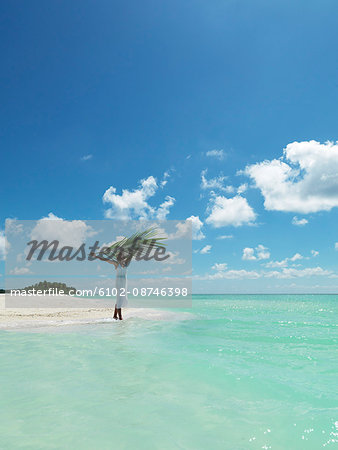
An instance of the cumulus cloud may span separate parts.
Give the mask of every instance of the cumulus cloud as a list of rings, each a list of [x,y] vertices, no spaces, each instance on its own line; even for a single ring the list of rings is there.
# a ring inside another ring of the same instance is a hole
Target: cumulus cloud
[[[16,267],[10,271],[10,274],[15,275],[24,275],[32,273],[28,267]]]
[[[220,190],[230,195],[235,193],[239,195],[243,193],[247,190],[247,184],[241,184],[238,188],[231,185],[225,185],[225,182],[228,177],[221,174],[219,176],[212,178],[207,179],[207,169],[204,169],[201,173],[201,186],[200,184],[202,190]]]
[[[167,236],[164,230],[162,234],[168,239],[178,239],[191,236],[192,240],[201,240],[205,238],[205,236],[202,231],[203,223],[198,216],[193,216],[193,215],[189,217],[184,221],[176,223],[176,232],[168,235]]]
[[[164,172],[163,177],[160,183],[160,186],[163,187],[166,185],[170,176],[170,170],[168,170]]]
[[[270,261],[265,264],[265,267],[270,268],[279,268],[286,267],[288,264],[289,258],[285,258],[285,259],[278,261]]]
[[[307,224],[308,224],[308,220],[304,218],[300,219],[298,219],[295,215],[292,220],[292,224],[296,226],[303,226]]]
[[[170,207],[175,203],[175,198],[167,196],[162,204],[157,208],[149,205],[148,200],[155,195],[158,189],[158,185],[156,179],[152,175],[147,178],[141,180],[138,188],[132,191],[123,188],[121,195],[117,194],[116,188],[112,186],[106,190],[103,196],[103,202],[111,205],[105,212],[105,217],[113,219],[120,219],[124,220],[131,219],[165,219],[169,212]]]
[[[269,249],[260,244],[256,247],[257,259],[260,260],[264,259],[268,259],[270,258],[270,254]]]
[[[236,196],[232,198],[228,198],[223,196],[215,196],[210,201],[208,208],[209,215],[206,220],[207,223],[216,228],[218,228],[231,225],[237,227],[246,224],[252,224],[256,218],[256,214],[247,201],[246,198],[240,196]]]
[[[227,268],[226,267],[222,268],[221,268],[214,273],[201,276],[199,276],[193,277],[202,280],[207,280],[228,279],[255,279],[260,278],[260,274],[256,271],[248,271],[243,269],[237,270],[223,270]],[[214,265],[212,269],[215,269]]]
[[[322,268],[318,266],[317,267],[311,268],[298,269],[294,268],[283,268],[282,271],[272,271],[264,273],[264,277],[271,278],[277,278],[281,279],[286,278],[298,278],[302,277],[323,276],[328,276],[333,274],[333,272]]]
[[[254,248],[244,248],[243,251],[242,259],[245,260],[255,260],[257,259],[255,255],[254,254]]]
[[[4,231],[0,231],[0,260],[4,260],[6,256],[6,240]]]
[[[273,210],[289,212],[296,212],[306,214],[321,211],[328,211],[338,206],[338,143],[328,142],[322,144],[316,141],[293,142],[287,145],[280,159],[267,160],[263,162],[247,166],[243,173],[250,177],[254,182],[255,186],[260,190],[264,198],[264,205],[267,210]]]
[[[209,157],[217,158],[218,160],[222,160],[224,159],[226,155],[223,149],[218,149],[220,150],[215,149],[206,152],[206,156]]]
[[[221,263],[218,269],[216,263],[212,268],[217,271],[215,272],[216,273],[193,277],[203,280],[230,279],[251,279],[268,278],[283,279],[304,278],[318,276],[323,276],[336,277],[337,275],[333,272],[329,270],[326,270],[318,266],[316,267],[302,269],[290,268],[282,268],[281,270],[267,271],[248,271],[243,269],[235,270],[228,270],[226,264],[223,268]]]
[[[165,264],[183,264],[187,261],[184,259],[179,257],[179,252],[175,252],[167,251],[166,254],[167,255],[171,256],[162,262]]]
[[[243,253],[242,258],[244,260],[258,260],[269,259],[270,257],[270,253],[267,247],[266,247],[261,244],[260,244],[254,249],[255,248],[250,248],[248,247],[243,249]]]
[[[249,271],[242,269],[238,270],[230,270],[223,272],[219,272],[215,274],[215,278],[238,279],[255,279],[260,278],[260,274],[258,272],[254,271]]]
[[[234,194],[236,190],[234,186],[230,185],[226,185],[228,186],[225,186],[224,191],[228,194]]]
[[[96,234],[94,230],[82,220],[73,220],[69,221],[58,217],[52,213],[49,213],[48,216],[38,220],[31,233],[31,239],[39,241],[46,240],[50,242],[54,240],[58,240],[61,247],[69,245],[68,246],[78,247],[90,237]]]
[[[223,190],[227,193],[229,194],[233,194],[235,193],[239,195],[240,195],[246,191],[248,187],[249,186],[245,183],[237,187],[230,185],[225,186]]]
[[[336,242],[335,245],[335,247],[334,247],[337,252],[338,248],[338,242]]]
[[[215,263],[212,267],[213,270],[222,271],[226,270],[228,266],[228,264],[226,263]]]
[[[93,158],[93,155],[92,154],[88,154],[86,155],[85,155],[80,158],[82,162],[83,161],[87,161]]]
[[[295,261],[303,259],[303,256],[299,253],[297,253],[293,255],[290,259],[290,261]]]
[[[313,257],[315,257],[319,255],[319,252],[315,250],[311,250],[311,253]]]
[[[237,189],[237,194],[239,194],[239,195],[245,192],[248,188],[248,187],[247,183],[244,183],[240,185]]]
[[[23,231],[23,224],[17,223],[19,222],[15,219],[11,219],[10,218],[6,219],[6,225],[5,230],[6,228],[6,234],[17,235],[22,233]]]
[[[201,254],[206,254],[210,253],[210,251],[212,247],[211,245],[207,245],[203,247],[200,251]]]
[[[270,261],[264,265],[266,266],[264,267],[271,268],[278,268],[287,267],[290,261],[293,262],[297,261],[298,260],[304,259],[304,258],[301,254],[297,253],[295,253],[292,257],[288,257],[280,261]]]
[[[233,235],[219,235],[221,236],[217,236],[218,241],[219,240],[232,239],[233,237]]]
[[[216,189],[225,190],[226,188],[224,185],[224,181],[228,178],[222,175],[221,175],[217,177],[208,179],[206,178],[207,170],[208,169],[204,169],[201,173],[201,189],[205,190],[210,189]]]
[[[193,215],[188,218],[185,220],[191,223],[192,231],[192,239],[197,240],[201,240],[205,238],[205,236],[202,231],[203,223],[200,219],[199,216],[193,216]]]
[[[159,220],[165,220],[170,211],[170,207],[174,205],[175,201],[175,198],[168,196],[167,197],[166,195],[165,200],[158,208],[156,212],[156,218]]]

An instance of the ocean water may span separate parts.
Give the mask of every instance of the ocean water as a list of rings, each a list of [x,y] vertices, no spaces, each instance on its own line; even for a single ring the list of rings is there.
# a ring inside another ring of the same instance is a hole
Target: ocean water
[[[177,320],[155,321],[134,318],[125,321],[30,331],[1,331],[0,410],[0,449],[9,449],[269,449],[294,450],[303,449],[338,448],[338,358],[337,295],[210,295],[194,297],[190,320],[179,320],[181,311],[177,311]]]

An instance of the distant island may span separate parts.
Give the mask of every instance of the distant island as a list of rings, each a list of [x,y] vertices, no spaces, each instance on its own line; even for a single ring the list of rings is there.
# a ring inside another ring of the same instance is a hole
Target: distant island
[[[19,290],[29,292],[27,291],[35,292],[39,290],[40,291],[47,291],[50,289],[55,294],[60,293],[58,292],[62,291],[62,293],[67,295],[70,291],[75,292],[76,292],[76,288],[72,287],[73,286],[68,286],[64,283],[60,282],[50,282],[45,280],[45,281],[40,282],[33,285],[31,285],[21,289]],[[3,292],[1,293],[5,293],[4,289]]]

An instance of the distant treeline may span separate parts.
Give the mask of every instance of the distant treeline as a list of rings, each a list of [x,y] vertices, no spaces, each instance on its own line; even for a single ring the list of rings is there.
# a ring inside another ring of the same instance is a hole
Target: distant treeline
[[[44,290],[53,289],[55,294],[56,293],[60,291],[63,291],[63,293],[68,294],[71,290],[75,292],[76,288],[68,286],[64,283],[58,282],[53,282],[43,281],[30,286],[24,287],[26,288],[21,289],[21,291],[30,291],[34,289],[35,289],[35,291],[39,290],[44,291]]]

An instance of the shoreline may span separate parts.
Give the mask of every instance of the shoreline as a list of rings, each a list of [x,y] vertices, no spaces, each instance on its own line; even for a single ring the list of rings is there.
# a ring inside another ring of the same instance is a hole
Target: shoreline
[[[113,320],[114,308],[108,307],[100,308],[96,307],[76,308],[65,307],[57,308],[5,308],[5,295],[0,293],[0,330],[9,330],[46,327],[55,326],[63,326],[100,323],[119,323],[120,321]],[[159,320],[186,320],[193,317],[192,313],[183,312],[179,313],[171,311],[149,308],[129,308],[123,308],[123,322],[130,319]]]

